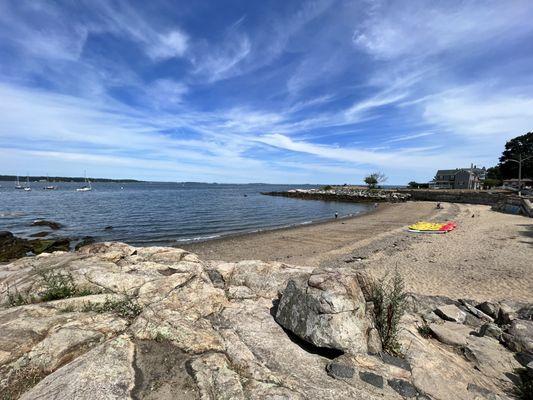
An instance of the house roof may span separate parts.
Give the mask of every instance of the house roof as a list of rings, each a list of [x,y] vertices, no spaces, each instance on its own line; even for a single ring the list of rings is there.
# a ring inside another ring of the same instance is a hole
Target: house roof
[[[438,170],[436,175],[453,175],[459,170],[457,169],[453,169],[449,170]]]
[[[461,171],[465,171],[472,172],[476,174],[486,173],[486,170],[479,168],[456,168],[458,169],[438,170],[436,174],[437,175],[454,175],[459,172]]]

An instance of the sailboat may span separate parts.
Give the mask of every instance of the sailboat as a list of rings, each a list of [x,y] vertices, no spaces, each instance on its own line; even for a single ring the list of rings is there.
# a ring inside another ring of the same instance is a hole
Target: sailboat
[[[43,188],[45,190],[56,190],[59,188],[56,186],[52,185],[48,185]],[[49,178],[47,174],[46,183],[49,183]]]
[[[19,177],[17,174],[16,186],[15,184],[15,189],[23,189],[24,187],[20,184]]]
[[[90,181],[87,179],[86,172],[85,170],[85,183],[86,183],[83,187],[75,189],[79,192],[91,191],[92,189],[92,187]]]
[[[30,186],[29,185],[29,176],[27,176],[26,185],[23,189],[25,191],[30,191],[32,190]]]

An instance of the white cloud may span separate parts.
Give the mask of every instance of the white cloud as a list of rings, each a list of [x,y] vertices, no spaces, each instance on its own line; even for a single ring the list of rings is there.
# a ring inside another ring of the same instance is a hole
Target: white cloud
[[[75,14],[70,14],[67,7],[62,7],[50,2],[35,4],[31,2],[20,7],[13,7],[6,3],[0,7],[0,37],[4,40],[11,42],[33,55],[53,60],[61,59],[73,61],[78,60],[88,37],[92,34],[108,33],[127,38],[141,45],[147,55],[155,61],[184,56],[188,46],[188,36],[179,27],[160,28],[138,14],[134,8],[123,2],[114,4],[104,0],[92,0],[89,8],[80,10]],[[97,14],[98,18],[94,19],[90,17],[93,12]],[[82,7],[82,3],[77,4]]]
[[[420,133],[403,135],[401,136],[395,137],[386,141],[389,143],[407,141],[420,138],[429,136],[434,135],[434,132],[422,132]]]
[[[259,137],[255,140],[273,146],[296,152],[305,153],[327,159],[351,163],[354,165],[372,165],[387,169],[391,168],[406,169],[414,168],[416,166],[421,167],[434,168],[441,160],[445,158],[444,155],[429,151],[435,148],[414,148],[398,150],[382,151],[375,151],[344,146],[342,147],[311,143],[304,141],[296,141],[287,136],[279,134],[270,134]],[[456,154],[447,154],[448,160],[454,159]]]
[[[345,113],[346,119],[350,122],[354,122],[363,116],[367,112],[373,109],[385,106],[394,104],[403,99],[407,96],[407,93],[392,93],[382,92],[384,93],[379,93],[375,96],[365,100],[356,103],[346,110]]]
[[[222,44],[207,45],[202,49],[198,49],[198,53],[191,56],[191,60],[195,68],[194,72],[199,75],[205,76],[208,82],[213,82],[230,77],[238,72],[238,66],[250,53],[252,48],[250,39],[246,35],[233,33],[225,38]]]
[[[188,46],[188,36],[179,30],[174,30],[166,34],[157,34],[157,39],[150,43],[147,49],[149,55],[155,59],[165,59],[183,56]]]
[[[176,105],[182,103],[184,96],[188,93],[189,89],[187,85],[182,82],[177,82],[171,79],[159,79],[150,84],[145,89],[147,96],[149,102],[153,103],[157,107],[163,107],[163,108]]]
[[[13,45],[34,57],[58,60],[78,60],[88,35],[88,30],[85,26],[74,21],[69,21],[51,5],[46,3],[38,4],[22,4],[22,15],[15,12],[7,2],[0,5],[0,38],[4,43]]]
[[[456,135],[463,135],[469,137],[496,137],[503,140],[531,130],[533,118],[533,97],[514,93],[510,93],[500,90],[475,86],[469,86],[439,93],[427,98],[423,103],[423,116],[428,122]]]
[[[375,2],[364,22],[354,30],[353,41],[356,46],[379,58],[390,59],[405,56],[418,57],[460,47],[464,48],[475,43],[480,43],[524,33],[533,29],[528,19],[522,16],[532,14],[531,3],[526,0],[503,2],[494,0],[459,2],[455,1],[437,2],[426,0],[415,0],[391,6],[390,2],[380,1]]]

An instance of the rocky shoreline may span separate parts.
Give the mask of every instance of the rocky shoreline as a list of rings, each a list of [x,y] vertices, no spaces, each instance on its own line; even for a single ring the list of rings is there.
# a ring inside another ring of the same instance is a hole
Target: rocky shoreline
[[[310,200],[353,202],[363,203],[368,202],[384,202],[395,203],[409,201],[424,201],[489,205],[496,211],[512,214],[533,217],[533,197],[529,195],[522,197],[517,196],[514,192],[507,190],[471,190],[417,189],[400,189],[396,190],[386,189],[375,189],[344,187],[329,187],[320,189],[295,189],[278,192],[262,192],[263,195],[294,198]]]
[[[286,197],[304,199],[330,201],[355,202],[404,202],[411,198],[410,194],[392,190],[351,188],[339,187],[328,189],[296,189],[279,192],[262,192],[263,195]]]
[[[362,270],[351,267],[328,269],[259,261],[207,262],[182,249],[157,247],[137,248],[120,243],[100,243],[86,246],[73,253],[59,252],[24,258],[0,267],[0,391],[5,398],[76,399],[112,398],[129,399],[385,399],[511,399],[515,390],[523,388],[517,369],[531,374],[533,355],[533,304],[508,301],[483,302],[408,294],[398,336],[401,349],[397,357],[382,351],[382,337],[376,334],[375,281]]]

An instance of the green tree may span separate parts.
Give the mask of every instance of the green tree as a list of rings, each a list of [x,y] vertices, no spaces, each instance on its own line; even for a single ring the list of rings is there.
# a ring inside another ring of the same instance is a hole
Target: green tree
[[[429,187],[429,184],[427,183],[419,183],[415,181],[412,181],[408,183],[408,187],[414,189],[421,188],[419,189],[424,189]]]
[[[372,189],[376,187],[378,183],[386,182],[387,178],[383,173],[379,172],[374,172],[364,178],[364,182],[368,185],[370,189]]]
[[[497,180],[501,181],[502,180],[502,176],[501,171],[499,165],[496,165],[498,166],[488,168],[486,172],[486,179],[489,180]]]
[[[375,188],[378,182],[376,178],[372,175],[368,175],[370,176],[365,177],[364,181],[369,187],[370,188]]]
[[[518,169],[519,167],[517,162],[511,161],[512,159],[517,160],[521,154],[523,160],[524,159],[533,155],[533,132],[529,132],[525,134],[512,139],[507,142],[504,150],[499,160],[500,162],[498,167],[501,172],[501,179],[511,179],[518,178]],[[522,163],[522,178],[533,178],[533,157],[532,157]]]
[[[498,186],[502,185],[502,181],[497,179],[490,179],[488,178],[483,181],[483,187],[486,189],[492,188]]]

